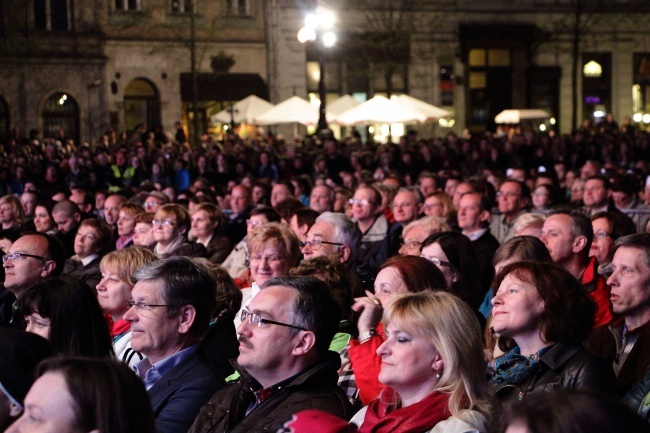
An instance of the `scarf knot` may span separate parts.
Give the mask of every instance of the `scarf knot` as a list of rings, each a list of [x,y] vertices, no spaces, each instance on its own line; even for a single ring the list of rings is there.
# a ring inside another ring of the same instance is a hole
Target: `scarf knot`
[[[515,346],[513,349],[501,356],[490,361],[488,365],[492,373],[492,380],[498,383],[506,382],[518,385],[523,383],[530,379],[533,375],[537,373],[540,363],[540,359],[552,346],[546,347],[527,357],[522,355],[518,346]]]

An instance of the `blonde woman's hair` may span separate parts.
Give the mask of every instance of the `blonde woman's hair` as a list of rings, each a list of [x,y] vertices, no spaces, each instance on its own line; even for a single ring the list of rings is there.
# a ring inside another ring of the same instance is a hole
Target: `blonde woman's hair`
[[[301,254],[300,244],[298,238],[290,227],[284,224],[274,222],[270,222],[262,225],[255,230],[253,234],[248,237],[247,246],[249,255],[261,248],[264,243],[269,242],[273,242],[280,246],[284,251],[292,267],[298,264]]]
[[[120,250],[116,250],[104,256],[100,263],[100,270],[103,273],[109,270],[116,274],[119,279],[133,287],[134,283],[132,277],[136,270],[149,263],[157,260],[157,256],[150,250],[141,246],[132,246]]]
[[[16,225],[21,228],[26,224],[27,219],[20,199],[16,196],[8,194],[4,196],[0,197],[0,205],[7,203],[11,205],[13,209],[14,217],[16,221]]]
[[[539,213],[528,212],[521,215],[515,222],[513,226],[513,231],[516,237],[523,229],[531,226],[535,228],[542,228],[546,219],[546,215]]]
[[[451,231],[452,229],[445,219],[441,217],[431,216],[426,216],[411,222],[404,227],[402,233],[404,235],[414,228],[419,227],[423,228],[427,233],[427,237],[432,234],[440,232]]]
[[[444,366],[435,390],[450,395],[449,410],[456,417],[465,409],[478,410],[490,420],[492,405],[485,376],[486,363],[484,359],[481,329],[477,318],[467,304],[452,294],[441,291],[423,291],[396,296],[388,305],[383,318],[385,326],[391,323],[404,332],[426,338],[441,356]]]

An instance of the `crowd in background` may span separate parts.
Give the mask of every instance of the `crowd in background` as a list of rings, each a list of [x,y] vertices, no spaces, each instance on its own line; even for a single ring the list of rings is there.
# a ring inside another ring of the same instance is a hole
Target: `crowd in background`
[[[97,143],[79,145],[62,136],[57,140],[16,133],[3,144],[0,154],[0,247],[3,251],[3,289],[0,293],[0,389],[8,403],[0,415],[0,428],[27,433],[30,401],[61,415],[61,408],[47,406],[53,389],[68,388],[63,399],[75,410],[64,420],[84,432],[313,431],[316,424],[332,431],[391,432],[520,432],[607,431],[649,431],[650,380],[650,134],[629,123],[619,126],[610,115],[595,126],[588,121],[570,134],[541,133],[517,126],[491,134],[420,138],[415,131],[388,143],[363,142],[355,132],[338,141],[330,136],[289,139],[271,134],[245,139],[229,133],[220,141],[204,135],[198,144],[189,144],[180,125],[174,134],[143,127],[130,136],[108,130]],[[92,386],[117,392],[119,403],[91,400]],[[137,423],[112,423],[109,418],[126,418],[137,408]],[[93,405],[107,407],[87,415]],[[165,282],[159,294],[153,282]],[[14,384],[13,375],[26,377]]]

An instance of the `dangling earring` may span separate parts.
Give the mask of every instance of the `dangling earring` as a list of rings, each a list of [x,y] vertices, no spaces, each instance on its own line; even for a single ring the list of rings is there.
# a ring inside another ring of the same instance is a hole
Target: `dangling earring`
[[[440,379],[441,375],[440,376],[440,372],[439,370],[435,370],[436,372],[436,378],[439,379]]]

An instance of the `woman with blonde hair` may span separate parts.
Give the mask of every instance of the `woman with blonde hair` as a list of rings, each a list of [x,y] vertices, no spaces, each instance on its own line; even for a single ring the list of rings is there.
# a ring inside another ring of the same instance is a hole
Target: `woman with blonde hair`
[[[135,284],[131,278],[136,270],[157,259],[154,253],[143,247],[134,246],[114,251],[103,257],[100,263],[101,279],[96,288],[98,301],[104,313],[110,315],[112,319],[111,333],[113,348],[117,359],[127,363],[132,364],[143,359],[142,355],[130,348],[131,334],[130,322],[124,320],[123,316],[129,308],[127,303],[131,298],[131,290]]]
[[[376,352],[382,359],[379,381],[388,386],[380,396],[354,416],[351,422],[359,425],[359,432],[474,432],[490,432],[492,405],[488,387],[484,376],[485,364],[483,359],[480,327],[475,315],[465,303],[452,294],[440,291],[424,291],[395,296],[388,305],[383,316],[386,339]]]
[[[19,198],[13,195],[6,195],[1,197],[0,198],[0,219],[1,229],[6,230],[22,230],[26,223],[26,218],[23,206]]]
[[[444,192],[434,192],[426,197],[422,207],[423,213],[427,216],[435,216],[443,218],[452,225],[457,224],[455,223],[457,211],[450,197]]]
[[[275,222],[260,225],[247,239],[247,248],[250,272],[253,282],[251,287],[242,289],[243,297],[240,312],[260,290],[261,286],[270,279],[287,275],[290,269],[298,264],[301,256],[300,242],[290,226]],[[236,314],[235,323],[237,327],[240,322],[240,314]]]

